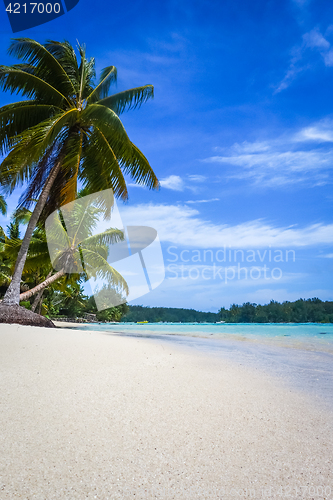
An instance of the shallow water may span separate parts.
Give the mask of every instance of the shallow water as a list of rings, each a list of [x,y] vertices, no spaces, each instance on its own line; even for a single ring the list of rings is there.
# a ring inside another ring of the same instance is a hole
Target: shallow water
[[[257,324],[253,323],[247,324],[215,324],[209,323],[205,324],[189,323],[184,324],[176,323],[158,323],[150,324],[120,323],[118,324],[93,324],[77,325],[83,329],[92,329],[100,331],[120,332],[133,334],[156,335],[171,335],[195,337],[210,338],[221,340],[234,340],[307,350],[314,351],[325,352],[333,354],[333,324],[315,324],[311,323],[301,324]]]

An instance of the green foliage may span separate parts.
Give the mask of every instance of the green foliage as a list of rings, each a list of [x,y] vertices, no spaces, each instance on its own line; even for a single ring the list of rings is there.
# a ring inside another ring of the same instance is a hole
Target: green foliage
[[[0,108],[0,151],[5,157],[0,166],[0,180],[5,191],[10,193],[18,186],[27,181],[28,186],[20,200],[20,205],[29,208],[38,197],[52,168],[60,161],[61,169],[53,185],[43,217],[60,206],[76,198],[78,180],[91,192],[111,188],[117,197],[127,198],[127,189],[124,174],[129,175],[134,180],[151,188],[158,188],[158,181],[146,158],[130,140],[118,115],[126,110],[138,107],[153,96],[153,87],[148,85],[109,95],[110,87],[117,82],[117,70],[113,65],[102,69],[99,84],[95,84],[95,60],[86,58],[85,46],[78,46],[78,58],[73,47],[67,42],[49,41],[43,45],[28,38],[13,39],[9,48],[9,54],[19,59],[21,64],[0,67],[0,89],[22,95],[25,100],[9,104]],[[0,211],[6,209],[0,197]]]
[[[127,313],[128,311],[128,307],[130,307],[126,304],[121,304],[121,305],[97,312],[96,316],[98,321],[105,322],[118,322],[122,319],[123,315]]]
[[[4,197],[0,193],[0,212],[4,215],[6,215],[7,209],[7,204]]]
[[[297,323],[302,323],[311,322],[318,323],[322,322],[333,323],[333,302],[328,301],[324,302],[317,298],[313,298],[308,300],[300,299],[294,302],[285,301],[281,304],[272,300],[268,305],[261,305],[245,303],[241,306],[233,304],[229,310],[221,308],[219,312],[219,316],[220,320],[230,323]]]
[[[87,297],[84,293],[81,283],[74,283],[76,284],[67,285],[63,291],[56,291],[51,289],[46,292],[46,298],[44,301],[46,309],[51,317],[57,318],[55,317],[81,318],[87,313],[96,315],[96,319],[101,322],[116,322],[120,321],[122,317],[128,310],[128,306],[126,303],[100,311],[97,311],[94,296]]]
[[[80,317],[84,315],[85,309],[85,300],[88,298],[84,296],[83,291],[82,285],[79,283],[74,283],[72,284],[68,284],[64,290],[55,294],[53,301],[57,306],[59,313],[71,318]]]
[[[16,221],[11,221],[7,227],[7,231],[9,239],[18,240],[20,237],[19,223]]]
[[[25,307],[25,308],[30,310],[31,309],[31,305],[29,301],[21,301],[20,304],[20,306]]]
[[[138,183],[151,188],[158,188],[158,181],[146,158],[130,140],[118,115],[127,109],[136,108],[153,96],[153,86],[147,85],[109,96],[110,85],[116,83],[117,73],[115,66],[109,66],[102,70],[99,83],[95,84],[95,60],[86,58],[85,46],[78,45],[78,55],[69,43],[50,40],[43,45],[33,39],[20,38],[12,40],[8,53],[18,59],[21,63],[10,66],[0,66],[0,89],[23,96],[23,100],[0,107],[0,155],[4,157],[0,165],[0,184],[5,193],[12,193],[17,186],[26,185],[16,212],[36,206],[17,257],[20,265],[16,266],[5,298],[10,304],[18,301],[22,270],[33,229],[38,219],[44,221],[49,214],[77,198],[78,181],[90,193],[111,189],[116,197],[127,199],[126,175]],[[92,267],[100,266],[104,258],[103,273],[110,278],[115,276],[110,270],[102,253],[94,253],[91,248],[95,244],[92,240],[84,247],[80,246],[81,258],[92,263]],[[0,196],[0,211],[4,213],[6,209],[4,198]],[[12,236],[12,256],[19,247]],[[2,269],[0,279],[4,282]],[[121,281],[119,275],[115,281]]]
[[[309,322],[329,322],[333,323],[333,302],[328,301],[324,302],[317,298],[305,300],[301,299],[294,302],[286,302],[280,303],[273,301],[266,305],[260,305],[249,303],[245,303],[241,306],[235,304],[231,305],[229,309],[221,308],[218,314],[213,313],[201,312],[191,309],[133,306],[129,306],[129,310],[122,318],[122,322],[134,322],[147,321],[151,323],[158,322],[177,322],[188,323],[202,322],[214,323],[220,321],[224,321],[227,323],[283,323],[294,322],[298,323]]]
[[[129,306],[129,311],[121,320],[125,322],[134,322],[147,321],[151,323],[158,322],[188,322],[192,323],[197,322],[214,322],[218,321],[218,314],[206,312],[201,312],[191,309],[169,308],[157,307]]]

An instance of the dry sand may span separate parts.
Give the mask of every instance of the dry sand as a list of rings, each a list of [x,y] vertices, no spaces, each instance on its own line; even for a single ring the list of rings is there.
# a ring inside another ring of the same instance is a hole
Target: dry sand
[[[332,416],[313,407],[306,398],[278,386],[275,381],[262,373],[215,358],[176,349],[157,342],[84,331],[0,325],[0,499],[69,499],[185,499],[285,498],[328,499],[333,497],[332,450]]]

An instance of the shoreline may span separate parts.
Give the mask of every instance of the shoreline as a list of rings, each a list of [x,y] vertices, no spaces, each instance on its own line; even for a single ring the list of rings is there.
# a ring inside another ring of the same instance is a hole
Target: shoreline
[[[309,398],[283,387],[272,377],[263,375],[261,371],[219,357],[177,348],[165,342],[85,330],[57,328],[52,330],[14,325],[2,326],[0,331],[1,413],[2,443],[0,488],[3,499],[22,498],[72,499],[93,498],[104,499],[137,498],[219,498],[218,492],[228,499],[251,490],[259,497],[270,488],[274,495],[279,487],[286,495],[292,487],[292,498],[305,498],[295,487],[332,488],[332,415],[314,406]]]
[[[72,318],[64,319],[50,318],[54,323],[56,322],[60,324],[69,323],[74,325],[79,324],[106,324],[104,325],[113,324],[123,325],[134,324],[140,324],[144,323],[150,325],[178,325],[176,324],[185,325],[224,325],[228,326],[235,325],[261,325],[265,326],[270,325],[333,325],[333,323],[327,322],[308,322],[304,323],[286,322],[280,322],[258,323],[253,322],[249,323],[239,322],[167,322],[163,321],[159,322],[124,322],[120,321],[108,322],[98,322],[100,321],[90,322],[87,320],[80,321],[76,321]]]

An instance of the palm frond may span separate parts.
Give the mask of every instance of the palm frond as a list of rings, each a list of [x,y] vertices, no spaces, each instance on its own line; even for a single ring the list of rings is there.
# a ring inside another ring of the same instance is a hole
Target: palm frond
[[[57,88],[62,94],[67,95],[75,94],[75,89],[71,80],[67,74],[64,68],[57,59],[45,46],[34,40],[27,38],[19,38],[13,39],[8,51],[9,54],[22,60],[35,67],[35,75],[41,78]]]
[[[61,111],[61,108],[47,104],[39,104],[39,102],[35,100],[28,100],[7,105],[0,108],[0,150],[3,155],[7,153],[10,148],[14,145],[14,139],[27,129],[35,126],[42,121],[52,116],[57,112]]]
[[[96,103],[102,105],[112,110],[118,115],[122,113],[126,110],[134,109],[139,107],[145,102],[149,99],[154,97],[154,89],[153,85],[147,85],[135,88],[124,91],[102,99]]]
[[[0,193],[0,212],[4,215],[6,215],[7,209],[7,204],[4,197]]]
[[[112,148],[103,134],[95,126],[95,130],[89,135],[89,140],[84,141],[83,148],[83,155],[82,166],[80,171],[79,178],[84,186],[91,192],[97,192],[106,189],[112,189],[115,196],[127,199],[128,193],[125,179],[120,168],[120,166]]]
[[[51,117],[26,130],[19,136],[15,137],[15,147],[12,151],[2,163],[4,166],[9,165],[12,163],[20,163],[24,165],[35,163],[39,161],[40,159],[54,143],[57,138],[59,140],[60,134],[74,125],[77,113],[77,108],[72,108],[67,111],[58,113]]]
[[[74,49],[68,41],[59,42],[53,40],[49,40],[45,43],[45,47],[49,53],[53,55],[61,65],[70,79],[75,90],[75,94],[79,94],[79,87],[80,77],[79,68],[76,55]]]
[[[123,164],[123,168],[125,173],[130,175],[138,184],[145,185],[151,189],[159,189],[159,183],[157,178],[154,172],[147,159],[135,144],[132,143],[132,153],[131,160]]]
[[[14,222],[20,224],[24,224],[24,225],[28,223],[32,214],[32,212],[31,211],[27,209],[22,207],[18,207],[14,212],[12,218]]]
[[[107,108],[96,103],[97,104],[92,104],[86,107],[81,116],[81,120],[82,126],[89,127],[93,127],[97,125],[106,125],[113,131],[114,141],[118,141],[125,144],[129,142],[129,139],[125,129],[121,121],[117,115],[113,110]]]
[[[34,205],[42,189],[59,153],[60,155],[58,144],[54,142],[38,162],[31,165],[19,164],[15,163],[4,172],[3,164],[0,165],[0,175],[2,175],[4,184],[8,192],[12,192],[17,186],[21,185],[25,182],[27,182],[28,186],[19,199],[18,209],[25,207],[27,209]]]
[[[125,237],[123,231],[113,228],[109,228],[103,232],[89,237],[84,240],[83,244],[85,248],[90,248],[98,246],[109,245],[117,243],[121,241],[124,241]]]
[[[101,72],[100,79],[100,83],[95,88],[87,98],[87,103],[93,102],[103,98],[107,96],[111,85],[117,81],[117,70],[115,66],[111,66],[104,68]]]
[[[110,286],[119,288],[125,292],[127,296],[129,292],[128,286],[126,280],[122,277],[120,273],[113,268],[107,261],[104,257],[99,254],[98,251],[89,249],[82,246],[82,253],[85,264],[87,271],[88,277],[94,277],[102,279],[107,281]]]
[[[12,93],[20,93],[28,98],[37,98],[43,103],[47,100],[48,103],[61,107],[66,103],[70,105],[69,99],[53,86],[48,83],[31,72],[25,71],[19,68],[15,68],[14,66],[0,66],[0,88],[4,91],[9,91]]]

